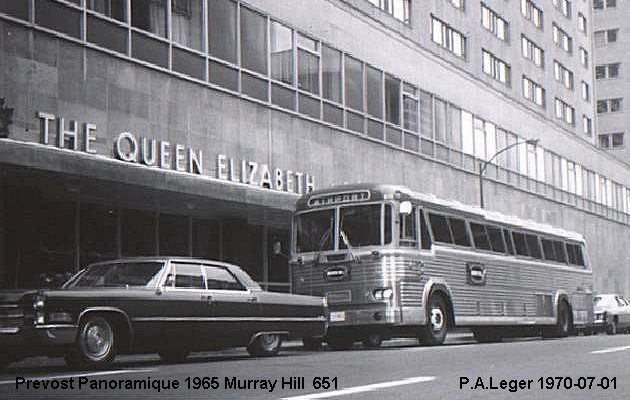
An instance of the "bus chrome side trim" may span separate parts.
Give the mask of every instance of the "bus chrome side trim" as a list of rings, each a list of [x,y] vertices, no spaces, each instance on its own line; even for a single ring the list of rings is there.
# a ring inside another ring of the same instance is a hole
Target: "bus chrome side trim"
[[[556,317],[498,317],[476,316],[457,316],[456,314],[455,319],[457,326],[479,326],[484,325],[488,326],[493,325],[534,325],[538,324],[545,325],[554,325],[556,322]]]

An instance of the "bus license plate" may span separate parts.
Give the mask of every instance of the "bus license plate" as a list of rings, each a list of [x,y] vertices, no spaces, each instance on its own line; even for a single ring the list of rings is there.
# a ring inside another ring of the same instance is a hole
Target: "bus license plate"
[[[346,317],[345,312],[341,311],[343,312],[331,312],[330,315],[330,322],[340,322],[345,321]]]

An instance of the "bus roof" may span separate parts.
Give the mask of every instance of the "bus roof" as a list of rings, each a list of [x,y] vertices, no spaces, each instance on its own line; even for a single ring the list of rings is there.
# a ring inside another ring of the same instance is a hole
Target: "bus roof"
[[[427,205],[450,209],[475,216],[488,221],[525,229],[540,233],[563,237],[564,238],[581,242],[585,242],[583,235],[547,224],[540,223],[531,220],[527,220],[493,211],[489,211],[476,206],[468,205],[455,200],[442,199],[432,194],[413,191],[406,186],[374,183],[362,183],[358,184],[345,184],[317,190],[304,195],[298,199],[296,209],[300,211],[312,208],[308,203],[313,199],[320,198],[330,195],[366,191],[370,191],[370,200],[375,201],[398,198],[402,200],[415,200]]]

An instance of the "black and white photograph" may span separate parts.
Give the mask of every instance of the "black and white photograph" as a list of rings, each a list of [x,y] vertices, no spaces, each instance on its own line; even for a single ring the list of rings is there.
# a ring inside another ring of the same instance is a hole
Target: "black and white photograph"
[[[630,151],[625,134],[630,125],[624,97],[630,91],[630,0],[0,0],[0,399],[257,399],[270,400],[465,399],[630,399]]]

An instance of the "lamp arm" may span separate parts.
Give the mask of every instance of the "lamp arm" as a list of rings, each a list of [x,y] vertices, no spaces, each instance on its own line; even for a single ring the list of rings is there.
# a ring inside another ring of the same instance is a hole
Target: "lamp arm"
[[[518,141],[510,145],[505,147],[494,154],[489,160],[485,161],[483,165],[480,170],[480,174],[483,174],[487,167],[497,156],[514,147],[521,144],[526,143],[527,143],[527,140],[521,140],[523,141]]]

